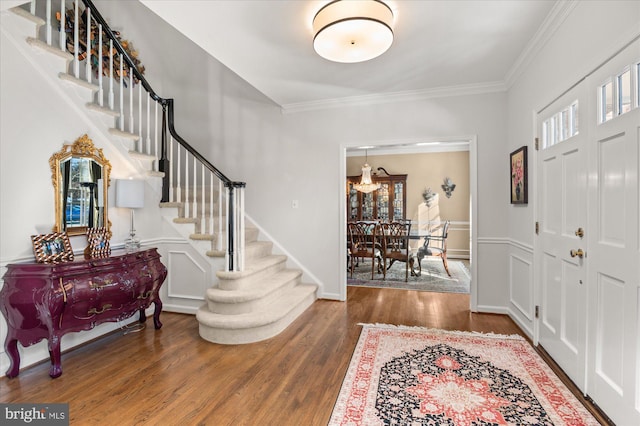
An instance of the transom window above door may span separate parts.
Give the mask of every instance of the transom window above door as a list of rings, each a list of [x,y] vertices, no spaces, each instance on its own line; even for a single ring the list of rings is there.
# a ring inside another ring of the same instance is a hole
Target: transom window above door
[[[576,100],[562,110],[543,121],[542,126],[542,149],[547,148],[578,134],[578,101]]]

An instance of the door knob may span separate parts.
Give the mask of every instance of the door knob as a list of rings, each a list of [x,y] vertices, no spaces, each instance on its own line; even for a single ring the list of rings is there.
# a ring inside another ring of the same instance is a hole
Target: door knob
[[[581,228],[579,228],[575,231],[575,235],[579,237],[579,238],[583,238],[584,236],[584,230]]]
[[[583,258],[584,254],[584,252],[582,249],[578,249],[576,250],[570,250],[570,256],[572,257],[576,257]]]

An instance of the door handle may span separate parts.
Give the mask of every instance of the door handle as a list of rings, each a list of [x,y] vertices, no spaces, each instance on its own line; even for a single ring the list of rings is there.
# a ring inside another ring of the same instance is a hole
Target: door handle
[[[572,258],[577,256],[579,258],[583,258],[585,253],[584,252],[582,249],[579,249],[575,250],[570,250],[570,255]]]
[[[581,228],[579,228],[575,231],[575,235],[579,237],[579,238],[583,238],[584,236],[584,230]]]

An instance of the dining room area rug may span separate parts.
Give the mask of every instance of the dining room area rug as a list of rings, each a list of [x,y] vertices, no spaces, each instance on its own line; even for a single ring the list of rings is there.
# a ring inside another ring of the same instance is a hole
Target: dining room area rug
[[[364,324],[328,425],[442,425],[455,426],[488,425],[596,425],[600,424],[561,381],[527,341],[519,335],[502,335],[377,324]]]
[[[448,265],[451,277],[446,273],[441,258],[424,258],[421,263],[422,269],[420,276],[412,276],[410,270],[408,279],[405,283],[405,262],[394,262],[386,273],[386,279],[383,279],[383,274],[375,269],[374,280],[371,279],[371,259],[360,260],[354,270],[353,279],[350,275],[350,269],[347,273],[347,285],[354,286],[382,288],[389,288],[437,292],[460,293],[468,294],[470,290],[470,273],[463,261],[448,259]]]

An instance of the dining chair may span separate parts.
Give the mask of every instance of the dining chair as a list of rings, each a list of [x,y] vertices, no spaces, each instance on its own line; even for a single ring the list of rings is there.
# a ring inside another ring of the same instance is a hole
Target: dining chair
[[[411,221],[403,221],[401,222],[395,221],[381,224],[381,236],[383,243],[383,249],[382,254],[384,262],[383,276],[386,280],[386,271],[396,261],[401,261],[405,263],[405,282],[408,282],[410,249],[409,244],[409,237],[411,225]],[[391,261],[387,268],[387,259]]]
[[[350,270],[351,278],[353,278],[354,269],[357,258],[371,258],[371,279],[374,279],[375,264],[378,260],[378,272],[382,267],[382,258],[380,241],[378,241],[379,235],[379,226],[376,222],[366,221],[348,222],[349,247],[350,261]]]
[[[440,257],[442,259],[445,270],[450,278],[451,276],[448,266],[447,257],[447,243],[448,229],[451,222],[447,219],[437,234],[428,236],[428,244],[424,244],[428,246],[427,255]]]

